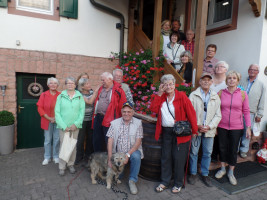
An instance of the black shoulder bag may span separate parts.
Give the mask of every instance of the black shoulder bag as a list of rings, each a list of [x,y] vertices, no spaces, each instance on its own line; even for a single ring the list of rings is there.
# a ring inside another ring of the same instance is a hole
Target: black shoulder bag
[[[190,136],[192,135],[191,126],[190,122],[188,121],[176,121],[173,128],[173,132],[177,137]],[[170,111],[167,100],[166,98],[166,103],[169,111],[175,121],[175,117],[173,115]]]

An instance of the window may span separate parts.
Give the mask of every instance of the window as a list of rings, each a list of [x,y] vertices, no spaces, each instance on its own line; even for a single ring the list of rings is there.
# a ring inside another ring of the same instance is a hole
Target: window
[[[44,14],[53,15],[53,8],[54,0],[37,0],[39,1],[33,0],[17,0],[16,3],[16,9],[21,10]]]
[[[210,0],[208,4],[208,8],[207,27],[207,35],[218,33],[231,30],[236,29],[237,25],[238,5],[238,0]],[[190,27],[194,30],[196,26],[197,6],[198,0],[191,0],[191,18]]]

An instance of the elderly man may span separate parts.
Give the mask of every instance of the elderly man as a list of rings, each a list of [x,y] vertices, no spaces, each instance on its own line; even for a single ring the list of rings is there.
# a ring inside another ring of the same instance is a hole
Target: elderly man
[[[129,186],[131,194],[137,194],[138,190],[137,191],[136,183],[138,179],[139,169],[140,171],[141,160],[143,157],[142,145],[143,131],[142,124],[141,120],[137,119],[133,117],[134,113],[133,106],[130,102],[123,103],[122,113],[122,117],[111,122],[111,125],[109,129],[107,134],[108,140],[108,163],[109,167],[112,167],[111,159],[112,153],[119,152],[123,152],[126,154],[126,158],[125,165],[130,161],[130,165]]]
[[[214,75],[215,71],[214,66],[218,61],[219,60],[214,57],[215,55],[217,50],[217,46],[214,44],[209,44],[206,49],[206,58],[204,60],[203,73],[206,72],[212,74],[210,75]]]
[[[130,88],[129,88],[128,84],[122,82],[123,80],[123,71],[120,69],[117,69],[113,70],[113,75],[114,81],[119,82],[117,83],[121,84],[121,86],[124,91],[125,92],[127,101],[134,105],[133,99]]]
[[[112,74],[108,72],[104,72],[101,76],[102,85],[99,89],[98,94],[95,101],[94,109],[94,113],[92,122],[93,134],[93,147],[95,152],[107,151],[106,150],[107,139],[106,134],[110,126],[110,122],[117,118],[121,117],[121,109],[124,102],[126,102],[126,97],[124,92],[120,84],[114,81]]]
[[[184,45],[185,50],[187,50],[191,52],[192,56],[194,56],[194,43],[195,45],[194,38],[194,32],[191,30],[187,30],[186,35],[186,40],[184,40],[182,41],[182,45]]]
[[[175,19],[173,20],[172,21],[172,32],[178,32],[179,36],[179,41],[185,40],[186,39],[185,35],[180,29],[181,25],[180,20],[176,19]]]
[[[206,186],[211,187],[211,182],[208,176],[209,172],[209,168],[211,160],[211,153],[212,153],[214,137],[216,132],[216,129],[221,119],[221,113],[220,106],[221,102],[219,97],[216,92],[210,89],[212,82],[212,76],[207,73],[203,73],[199,81],[200,87],[190,94],[189,99],[190,99],[195,110],[196,111],[198,128],[198,135],[192,138],[192,142],[190,156],[190,166],[189,164],[190,174],[187,181],[191,184],[195,184],[197,177],[197,172],[198,154],[201,142],[202,142],[201,172],[200,179]]]
[[[252,64],[249,66],[248,73],[248,77],[245,78],[241,84],[248,94],[249,100],[250,115],[251,123],[252,130],[253,130],[253,126],[255,122],[260,123],[264,113],[265,93],[265,88],[264,84],[256,77],[258,76],[260,67],[256,64]],[[246,128],[245,127],[242,139],[241,138],[240,155],[243,159],[247,157],[247,152],[249,151],[249,147],[250,139],[246,137]]]

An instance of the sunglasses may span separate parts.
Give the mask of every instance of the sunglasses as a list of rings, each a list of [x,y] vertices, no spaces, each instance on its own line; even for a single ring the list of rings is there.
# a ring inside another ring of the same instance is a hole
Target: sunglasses
[[[204,111],[207,112],[207,104],[208,103],[204,102]]]

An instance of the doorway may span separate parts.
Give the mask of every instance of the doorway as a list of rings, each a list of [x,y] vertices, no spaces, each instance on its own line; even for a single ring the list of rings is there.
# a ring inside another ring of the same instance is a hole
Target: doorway
[[[47,81],[48,77],[54,77],[54,75],[37,74],[21,73],[17,73],[16,76],[17,84],[16,82],[17,96],[17,149],[25,148],[29,148],[42,147],[44,142],[43,131],[40,126],[40,116],[37,110],[36,104],[42,92],[48,90]]]

